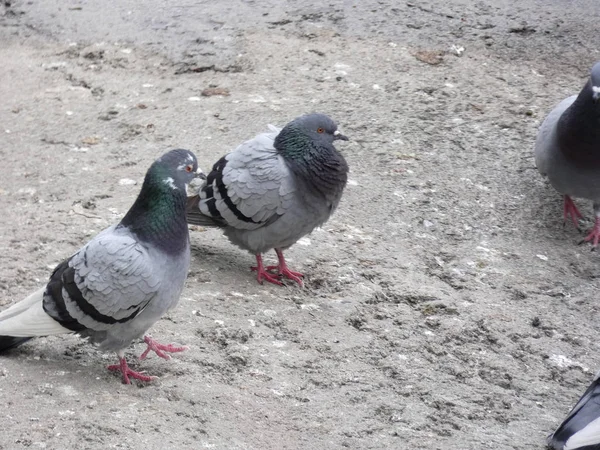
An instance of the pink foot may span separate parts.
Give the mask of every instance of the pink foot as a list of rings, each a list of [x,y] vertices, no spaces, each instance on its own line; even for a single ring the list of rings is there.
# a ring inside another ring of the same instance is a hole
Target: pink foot
[[[302,279],[304,276],[303,274],[298,272],[292,271],[284,264],[284,267],[276,266],[267,266],[266,269],[267,271],[276,273],[280,276],[283,276],[291,280],[297,282],[301,287],[303,283]]]
[[[261,284],[263,284],[263,280],[277,285],[282,286],[283,284],[278,280],[279,276],[275,274],[269,273],[269,267],[277,267],[275,266],[270,266],[265,269],[263,263],[261,253],[256,254],[257,266],[252,266],[251,270],[257,272],[257,281]]]
[[[593,248],[597,247],[600,240],[600,218],[597,217],[594,226],[588,235],[584,238],[583,242],[592,242],[592,246]]]
[[[567,222],[569,215],[575,227],[579,229],[579,225],[578,220],[583,217],[581,213],[578,210],[572,199],[568,195],[564,195],[564,206],[563,210],[564,212],[564,221]]]
[[[149,336],[144,336],[144,341],[147,345],[146,350],[140,355],[139,359],[142,360],[146,358],[150,351],[154,351],[158,356],[166,360],[172,359],[169,355],[164,352],[172,353],[181,352],[190,348],[186,346],[177,347],[171,344],[165,345],[159,343]]]
[[[287,266],[282,250],[278,249],[275,249],[279,262],[278,266],[271,266],[267,267],[267,270],[271,270],[276,269],[279,274],[297,283],[301,286],[303,285],[302,279],[304,276],[302,273],[291,271]]]
[[[131,384],[129,376],[130,377],[146,382],[152,381],[155,377],[145,375],[138,372],[134,371],[129,368],[125,358],[119,354],[119,364],[106,366],[109,371],[120,371],[122,375],[123,380],[123,384]]]

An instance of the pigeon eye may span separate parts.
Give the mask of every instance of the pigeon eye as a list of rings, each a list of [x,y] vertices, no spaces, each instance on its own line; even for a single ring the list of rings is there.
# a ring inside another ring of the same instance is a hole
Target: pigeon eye
[[[188,172],[188,173],[193,171],[193,167],[192,165],[188,165],[185,167],[185,171]]]
[[[324,131],[324,129],[322,128],[318,128],[317,131],[319,133],[323,133]]]

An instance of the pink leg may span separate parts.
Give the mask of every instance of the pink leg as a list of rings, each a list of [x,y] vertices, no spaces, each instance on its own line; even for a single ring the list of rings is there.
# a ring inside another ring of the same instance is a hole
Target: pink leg
[[[251,270],[257,272],[257,279],[260,284],[265,280],[271,283],[282,286],[282,283],[278,279],[278,275],[275,275],[268,272],[269,268],[265,268],[263,264],[261,253],[257,253],[256,256],[257,266],[251,267]]]
[[[571,219],[576,228],[579,228],[578,220],[583,217],[581,213],[578,210],[572,199],[568,195],[564,195],[564,221],[566,222],[570,216]]]
[[[596,215],[594,226],[588,235],[584,238],[584,242],[592,242],[592,246],[593,248],[597,247],[598,244],[600,240],[600,217]]]
[[[123,352],[118,352],[119,360],[119,364],[106,366],[109,371],[120,371],[122,375],[123,384],[131,384],[129,376],[130,377],[146,382],[152,381],[155,377],[144,375],[138,372],[134,371],[129,368],[125,358]]]
[[[283,253],[283,251],[279,249],[275,249],[279,262],[278,266],[271,266],[267,267],[267,270],[271,270],[276,269],[280,275],[284,276],[289,279],[296,282],[301,286],[303,285],[302,278],[305,276],[301,273],[290,270],[287,265]]]
[[[186,346],[177,347],[171,344],[166,345],[156,342],[150,335],[144,336],[144,341],[147,345],[146,350],[140,355],[139,359],[142,360],[146,358],[150,351],[154,351],[158,356],[166,360],[168,360],[172,357],[164,352],[172,353],[181,352],[190,348]]]

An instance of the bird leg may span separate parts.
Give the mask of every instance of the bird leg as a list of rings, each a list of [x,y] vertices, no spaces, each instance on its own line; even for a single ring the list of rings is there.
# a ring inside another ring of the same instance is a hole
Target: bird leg
[[[579,229],[579,225],[578,220],[584,217],[579,211],[573,201],[568,195],[564,195],[564,221],[566,222],[570,216],[571,219],[576,228]]]
[[[172,344],[164,345],[166,344],[161,344],[155,341],[150,335],[144,336],[144,341],[147,345],[146,350],[140,355],[139,359],[142,360],[146,358],[150,351],[154,351],[158,356],[166,360],[172,359],[169,355],[164,352],[172,353],[181,352],[190,348],[186,346],[177,347]]]
[[[301,287],[303,284],[302,279],[304,276],[302,273],[291,271],[288,267],[285,260],[282,249],[275,249],[278,258],[279,264],[276,266],[269,266],[265,269],[270,270],[277,270],[278,274],[298,283]]]
[[[152,381],[155,377],[150,376],[134,371],[130,369],[124,356],[124,351],[122,350],[118,352],[119,364],[106,366],[109,371],[120,371],[122,375],[123,384],[131,384],[130,377],[146,382]]]
[[[595,222],[593,227],[589,234],[584,238],[584,242],[592,242],[592,248],[596,248],[600,239],[600,204],[594,202],[593,206],[595,214]]]
[[[278,285],[283,285],[278,279],[280,275],[269,273],[270,267],[278,267],[276,266],[270,266],[265,269],[262,259],[262,254],[258,253],[254,256],[256,256],[257,266],[252,266],[251,270],[257,272],[257,279],[260,284],[263,284],[263,279],[271,283]]]

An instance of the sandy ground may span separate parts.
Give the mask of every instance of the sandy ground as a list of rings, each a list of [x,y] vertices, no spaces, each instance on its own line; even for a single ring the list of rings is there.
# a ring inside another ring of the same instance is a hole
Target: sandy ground
[[[104,368],[116,360],[73,336],[37,339],[0,358],[0,448],[101,449],[213,448],[218,449],[543,449],[546,435],[555,428],[600,368],[597,339],[599,255],[578,242],[584,236],[570,225],[563,227],[561,199],[535,170],[531,151],[537,128],[551,106],[580,88],[599,51],[598,5],[592,1],[458,1],[333,1],[315,6],[307,2],[248,1],[114,2],[111,8],[73,0],[64,2],[4,1],[0,10],[0,306],[4,308],[43,284],[56,264],[100,230],[120,219],[135,197],[151,160],[174,146],[193,149],[205,169],[238,144],[273,124],[281,125],[304,112],[329,113],[352,140],[338,145],[352,167],[351,180],[335,217],[287,253],[292,267],[307,274],[306,287],[258,285],[249,270],[254,258],[231,245],[217,230],[193,230],[191,273],[179,307],[152,328],[153,337],[191,346],[168,362],[155,357],[135,364],[143,345],[137,342],[127,354],[136,367],[160,378],[156,383],[126,386]],[[228,95],[204,96],[203,89],[224,88]],[[579,201],[582,211],[591,217],[591,204]]]

